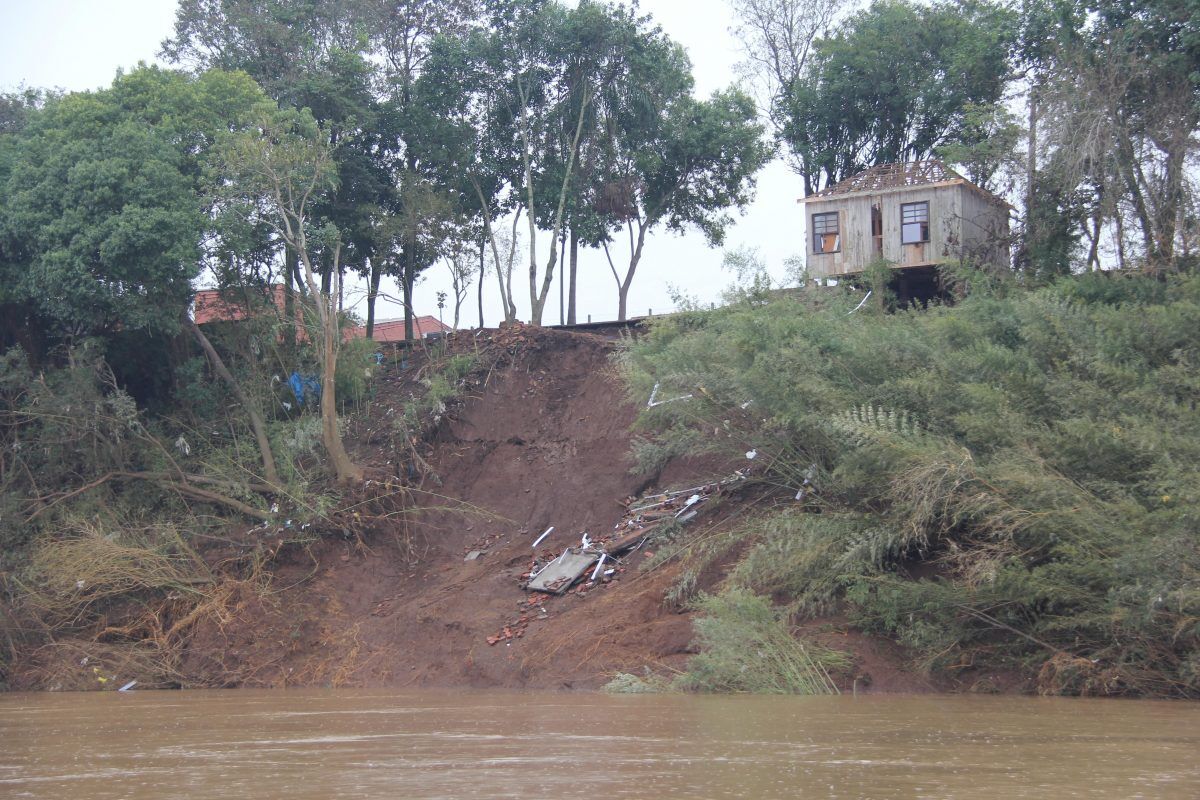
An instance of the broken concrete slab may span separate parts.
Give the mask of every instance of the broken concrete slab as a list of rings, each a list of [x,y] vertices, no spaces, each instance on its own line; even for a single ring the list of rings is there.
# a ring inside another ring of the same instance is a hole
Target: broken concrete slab
[[[561,555],[531,578],[527,586],[528,590],[559,594],[563,593],[599,559],[598,553],[577,548],[567,548]]]
[[[480,558],[487,553],[487,550],[473,550],[467,553],[464,560],[468,562],[476,560]]]

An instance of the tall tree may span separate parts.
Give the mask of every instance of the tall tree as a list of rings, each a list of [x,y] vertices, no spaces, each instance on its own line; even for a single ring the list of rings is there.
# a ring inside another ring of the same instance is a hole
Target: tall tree
[[[360,13],[366,18],[371,50],[383,63],[379,84],[383,105],[397,122],[387,145],[393,155],[393,198],[387,210],[407,222],[391,227],[401,235],[393,241],[395,251],[387,261],[400,283],[404,302],[406,339],[414,338],[412,296],[419,275],[455,246],[446,239],[456,228],[452,218],[461,213],[453,195],[457,176],[447,177],[436,172],[436,163],[426,163],[424,140],[435,133],[430,112],[419,104],[427,98],[417,91],[417,83],[430,57],[433,40],[440,36],[455,37],[465,35],[478,13],[476,0],[365,0]],[[378,290],[380,263],[372,267],[368,300],[368,321],[373,318],[374,297]],[[417,224],[421,220],[431,220],[435,225]],[[438,231],[437,242],[429,233]]]
[[[1088,259],[1093,264],[1102,226],[1110,225],[1116,230],[1121,261],[1132,248],[1149,269],[1172,268],[1187,195],[1191,192],[1186,165],[1198,148],[1196,132],[1200,122],[1200,9],[1184,0],[1153,0],[1137,3],[1120,0],[1046,0],[1025,5],[1025,27],[1044,33],[1037,41],[1028,36],[1021,53],[1039,93],[1029,101],[1041,108],[1040,140],[1031,155],[1044,175],[1036,185],[1045,186],[1051,197],[1081,197],[1086,208],[1079,218],[1077,233],[1091,240]],[[1035,257],[1042,242],[1040,232],[1027,226],[1027,249]],[[1141,234],[1131,244],[1125,231]]]
[[[15,143],[8,172],[0,218],[0,270],[8,287],[52,324],[62,338],[109,334],[118,330],[170,334],[185,324],[211,358],[215,369],[243,405],[261,452],[267,483],[277,485],[279,480],[261,413],[234,380],[202,332],[186,318],[192,283],[205,257],[200,243],[219,239],[223,231],[204,193],[217,139],[247,126],[251,110],[266,97],[246,75],[213,71],[194,78],[156,68],[143,67],[118,77],[109,90],[64,96],[31,117]]]
[[[258,129],[230,136],[223,147],[223,179],[215,189],[227,199],[240,202],[245,213],[272,227],[299,259],[310,300],[315,306],[321,329],[320,361],[322,373],[321,415],[323,443],[339,483],[361,482],[363,472],[349,457],[338,430],[336,392],[337,359],[342,339],[339,314],[341,234],[331,222],[319,227],[311,226],[311,210],[323,193],[333,190],[337,170],[328,144],[329,136],[308,113],[262,104],[258,110]],[[322,287],[313,254],[318,250],[328,253],[330,283]]]
[[[837,20],[856,0],[728,0],[735,19],[734,33],[742,45],[746,60],[741,66],[758,91],[761,108],[766,110],[776,134],[780,134],[787,125],[788,93],[804,74],[816,41],[827,35]],[[792,158],[792,168],[803,174],[803,161]]]
[[[677,97],[656,113],[632,115],[616,132],[607,179],[597,205],[610,234],[627,234],[630,257],[623,270],[618,270],[612,259],[607,237],[602,244],[618,290],[618,320],[627,319],[629,290],[642,258],[647,234],[658,225],[677,233],[691,227],[699,228],[713,246],[722,243],[731,208],[742,208],[751,200],[755,176],[771,157],[753,100],[736,89],[714,94],[708,101],[695,101],[688,94]]]
[[[369,22],[363,0],[303,0],[294,3],[277,0],[181,0],[176,15],[174,36],[163,42],[161,53],[167,59],[200,70],[214,68],[245,71],[284,107],[309,109],[327,134],[337,172],[336,189],[322,196],[310,213],[335,225],[344,234],[337,269],[349,267],[368,275],[374,255],[373,218],[389,205],[392,187],[388,159],[392,152],[386,145],[394,119],[381,110],[373,91],[377,73],[367,51]],[[324,292],[330,288],[333,267],[327,253],[317,248],[311,252]],[[285,248],[285,278],[290,292],[293,282],[303,288],[298,254]],[[373,302],[367,314],[373,317]]]
[[[807,194],[878,163],[926,159],[946,145],[967,140],[973,131],[966,114],[971,105],[993,107],[1001,100],[1010,75],[1009,52],[1015,29],[1015,17],[1003,7],[981,0],[965,0],[920,6],[901,0],[884,0],[847,19],[833,36],[816,41],[803,74],[790,86],[776,113],[783,121],[781,136],[797,161]]]

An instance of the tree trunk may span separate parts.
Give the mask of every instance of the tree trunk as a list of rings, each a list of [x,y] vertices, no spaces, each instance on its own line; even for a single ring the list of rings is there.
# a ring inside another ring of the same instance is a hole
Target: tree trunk
[[[512,247],[509,258],[508,285],[506,289],[505,271],[502,265],[494,230],[490,210],[481,188],[476,180],[472,177],[471,182],[480,203],[480,208],[484,223],[484,232],[486,241],[490,243],[501,297],[504,322],[509,323],[515,320],[516,309],[511,300],[511,279],[512,255],[515,250],[515,238],[521,211],[520,206],[514,214]],[[480,316],[482,324],[482,272],[481,275],[480,298]]]
[[[296,263],[297,259],[294,249],[289,246],[285,246],[285,271],[286,275],[285,288],[285,303],[284,314],[285,329],[283,333],[283,339],[289,363],[294,359],[297,340],[297,310],[295,300],[296,272],[297,268]]]
[[[560,301],[560,326],[565,324],[565,288],[566,278],[564,269],[566,253],[566,231],[564,230],[560,236],[559,271]]]
[[[1100,267],[1098,254],[1099,242],[1101,231],[1102,217],[1098,205],[1093,214],[1092,227],[1089,231],[1085,226],[1085,230],[1088,234],[1089,242],[1089,250],[1087,260],[1087,267],[1089,271],[1097,271]]]
[[[367,339],[373,339],[375,320],[375,308],[382,272],[382,259],[376,258],[370,261],[370,273],[367,300],[367,310],[365,334]]]
[[[567,324],[572,325],[576,324],[577,318],[577,305],[576,301],[577,293],[578,240],[578,233],[573,227],[570,233],[569,287],[568,294]]]
[[[485,272],[485,245],[482,237],[479,246],[479,271],[477,291],[478,301],[478,314],[479,324],[478,326],[481,330],[484,326],[483,293],[483,288]]]
[[[278,487],[280,482],[264,421],[256,408],[250,401],[223,362],[219,355],[206,336],[191,318],[185,318],[185,324],[206,354],[216,373],[227,385],[246,411],[258,446],[263,463],[265,481],[273,487]]]
[[[1024,247],[1026,268],[1031,263],[1033,250],[1036,245],[1037,235],[1035,221],[1036,215],[1035,210],[1036,206],[1035,187],[1037,176],[1037,157],[1038,89],[1036,85],[1030,90],[1029,99],[1026,182]]]
[[[405,309],[405,340],[409,342],[413,341],[415,337],[413,313],[413,282],[409,262],[411,257],[406,253],[404,258],[405,262],[401,277],[403,301]]]
[[[1125,237],[1124,230],[1124,217],[1121,209],[1118,204],[1115,208],[1114,219],[1118,261],[1118,268],[1123,271],[1127,269]]]
[[[1187,115],[1188,124],[1175,126],[1167,146],[1163,195],[1157,216],[1157,248],[1160,258],[1168,265],[1174,261],[1174,248],[1178,213],[1184,199],[1183,179],[1188,142],[1192,128],[1192,115]]]
[[[642,255],[646,233],[650,226],[649,223],[639,221],[636,242],[633,237],[632,228],[630,226],[631,253],[629,265],[624,278],[620,279],[612,260],[606,243],[604,249],[611,270],[618,287],[618,321],[625,321],[627,317],[627,307],[628,295],[631,285]]]
[[[337,361],[337,319],[335,314],[325,313],[323,324],[324,332],[323,352],[322,403],[321,407],[323,440],[339,483],[361,482],[363,478],[362,470],[352,462],[344,447],[337,425],[337,413],[335,388]]]
[[[322,331],[321,365],[322,369],[322,393],[321,408],[323,444],[330,459],[337,481],[341,483],[361,482],[363,475],[361,468],[352,462],[344,447],[337,427],[336,382],[337,352],[340,340],[334,297],[331,292],[319,292],[311,262],[304,247],[304,237],[302,227],[298,236],[298,252],[303,265],[310,296],[317,305]],[[335,248],[334,260],[337,264],[339,248]]]

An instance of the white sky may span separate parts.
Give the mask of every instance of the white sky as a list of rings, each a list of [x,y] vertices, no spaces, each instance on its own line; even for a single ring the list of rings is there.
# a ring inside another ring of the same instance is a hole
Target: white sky
[[[141,61],[154,62],[160,42],[172,33],[175,0],[0,0],[0,89],[9,90],[22,86],[85,90],[108,86],[119,68],[129,69]],[[630,295],[629,313],[633,315],[670,310],[672,286],[701,301],[715,301],[733,278],[721,269],[722,251],[708,248],[703,236],[694,232],[680,237],[662,233],[648,237]],[[726,0],[641,0],[641,10],[652,15],[670,37],[685,46],[693,62],[698,95],[703,96],[736,82],[734,67],[739,58],[737,43],[728,31],[732,21]],[[799,180],[778,160],[759,173],[756,198],[726,235],[726,247],[748,246],[758,248],[774,276],[783,278],[783,259],[803,249],[803,219],[795,199],[803,193]],[[578,300],[580,321],[615,319],[617,304],[616,286],[602,252],[581,249]],[[435,295],[438,290],[450,291],[448,272],[442,263],[429,268],[416,290],[417,314],[437,314]],[[493,275],[485,283],[485,323],[495,325],[501,314]],[[520,317],[528,319],[527,266],[513,275]],[[463,306],[463,326],[477,324],[474,286]],[[557,278],[542,322],[559,322]],[[403,315],[399,305],[383,305],[376,313],[383,318]],[[539,261],[548,256],[548,233],[538,239]],[[612,249],[619,270],[628,250]],[[393,281],[382,289],[392,295],[399,294]],[[452,308],[446,308],[446,323],[451,322]],[[365,302],[355,307],[365,317]]]

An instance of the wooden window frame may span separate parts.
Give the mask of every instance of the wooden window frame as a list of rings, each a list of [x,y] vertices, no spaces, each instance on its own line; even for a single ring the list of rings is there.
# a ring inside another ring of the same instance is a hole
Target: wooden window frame
[[[813,254],[819,255],[837,253],[841,251],[840,232],[840,212],[816,212],[811,215],[812,233],[812,242]],[[822,246],[831,235],[833,237],[832,246],[827,249]],[[829,227],[830,218],[832,218],[832,228]]]
[[[901,204],[900,208],[901,222],[900,228],[902,245],[928,243],[930,239],[929,208],[929,201],[918,201],[914,202]],[[907,235],[909,226],[919,226],[918,231],[921,238],[915,239],[909,239]]]

